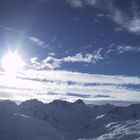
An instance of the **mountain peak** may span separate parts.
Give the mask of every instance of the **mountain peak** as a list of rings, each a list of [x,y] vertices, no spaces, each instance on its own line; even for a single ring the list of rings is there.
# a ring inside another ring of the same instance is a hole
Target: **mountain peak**
[[[79,99],[75,101],[74,104],[81,105],[85,105],[84,101],[80,99]]]
[[[30,99],[32,100],[28,100],[21,103],[20,105],[43,105],[44,103],[36,99]]]

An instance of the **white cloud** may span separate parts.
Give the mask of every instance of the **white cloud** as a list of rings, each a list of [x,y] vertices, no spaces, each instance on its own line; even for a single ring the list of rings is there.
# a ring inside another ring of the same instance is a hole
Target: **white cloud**
[[[130,32],[135,33],[136,33],[140,34],[140,17],[133,17],[132,21],[131,19],[128,25],[128,28]]]
[[[29,67],[37,70],[46,69],[54,69],[59,68],[61,63],[60,60],[51,56],[48,56],[48,57],[42,60],[37,59],[39,58],[34,57],[30,59],[32,65]]]
[[[74,63],[78,62],[81,63],[94,63],[98,62],[98,61],[103,59],[102,54],[101,56],[102,48],[99,48],[99,49],[93,52],[93,54],[89,53],[88,53],[84,55],[80,53],[77,54],[72,56],[69,56],[61,58],[56,58],[52,55],[54,55],[54,53],[51,54],[51,56],[49,56],[42,60],[37,59],[39,58],[34,57],[30,59],[31,63],[31,68],[38,70],[45,69],[53,69],[60,68],[62,63],[71,63],[69,62]]]
[[[63,58],[63,61],[66,62],[77,62],[92,63],[96,63],[98,61],[103,59],[103,58],[98,50],[97,52],[93,54],[89,54],[89,53],[84,55],[80,53],[75,55],[76,56],[70,56]]]
[[[131,46],[127,45],[129,46],[119,45],[117,46],[117,50],[119,53],[132,52],[140,53],[140,48],[138,47]]]
[[[135,46],[125,45],[119,45],[114,43],[110,45],[110,46],[107,50],[103,50],[103,48],[100,48],[96,50],[92,53],[82,54],[83,53],[78,53],[74,55],[70,56],[68,56],[60,58],[56,58],[54,53],[49,53],[49,56],[44,59],[41,60],[35,57],[34,57],[30,59],[31,65],[29,67],[33,69],[38,70],[48,69],[52,70],[60,68],[63,63],[83,63],[87,64],[89,63],[93,64],[97,63],[97,62],[107,58],[110,54],[113,54],[118,55],[131,52],[136,53],[140,53],[140,48]]]
[[[34,37],[29,37],[29,41],[30,40],[37,45],[43,47],[45,44],[46,43],[38,38]]]
[[[94,74],[82,73],[63,71],[45,71],[27,70],[29,71],[24,71],[23,74],[18,74],[17,77],[19,78],[11,78],[7,77],[4,75],[0,75],[0,98],[3,99],[21,100],[25,100],[29,99],[36,98],[43,101],[48,101],[48,102],[55,99],[64,99],[72,101],[72,100],[76,100],[80,97],[74,96],[70,96],[66,95],[69,93],[82,95],[81,96],[81,98],[87,101],[100,100],[115,100],[134,101],[138,101],[140,100],[140,96],[139,91],[130,88],[126,88],[123,86],[124,84],[133,85],[140,85],[140,77],[132,77],[116,75],[100,75]],[[98,98],[95,97],[98,95],[102,95],[102,97]],[[87,83],[90,83],[94,85],[87,85]]]
[[[139,36],[140,32],[140,17],[137,4],[134,1],[131,6],[132,7],[128,7],[131,9],[131,14],[123,12],[124,9],[122,10],[118,8],[117,7],[115,4],[116,3],[112,0],[77,0],[79,1],[73,0],[68,0],[69,4],[70,4],[75,7],[79,7],[80,9],[80,7],[91,6],[101,9],[105,9],[107,14],[106,14],[106,17],[108,17],[116,23],[122,28],[132,33],[138,34]],[[97,17],[101,18],[101,17],[105,16],[105,15],[99,14],[97,14]]]
[[[34,57],[30,59],[30,60],[32,64],[36,64],[36,63],[38,60],[38,58]]]
[[[138,14],[136,3],[133,7],[133,4],[131,8],[130,6],[132,13],[131,11],[131,16],[128,12],[127,14],[121,10],[117,8],[113,2],[112,3],[108,9],[109,15],[110,18],[122,28],[128,31],[129,32],[137,34],[140,34],[140,19],[139,12]]]
[[[117,55],[118,54],[122,54],[131,52],[136,53],[140,53],[140,47],[133,46],[127,45],[120,45],[122,44],[118,45],[114,43],[110,45],[109,49],[105,52],[105,56],[107,56],[113,53]]]
[[[134,16],[131,16],[123,12],[117,8],[113,6],[112,8],[111,6],[110,13],[110,18],[121,27],[128,31],[132,33],[139,34],[140,34],[140,16],[138,16],[134,14],[135,10],[131,12],[133,13],[132,15]]]
[[[140,78],[138,77],[133,77],[117,75],[105,75],[95,74],[81,73],[77,72],[61,71],[38,71],[30,70],[29,72],[28,70],[26,74],[28,78],[33,78],[40,80],[55,81],[70,82],[74,82],[82,84],[113,84],[117,85],[126,84],[130,85],[129,84],[135,85],[140,84]]]
[[[55,53],[53,52],[51,52],[47,55],[51,56],[55,56]]]

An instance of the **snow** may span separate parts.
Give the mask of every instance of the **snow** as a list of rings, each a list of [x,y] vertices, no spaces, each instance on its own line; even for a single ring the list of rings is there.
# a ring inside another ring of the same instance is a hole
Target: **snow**
[[[104,113],[103,115],[97,116],[96,119],[100,119],[104,117],[105,115]]]
[[[1,121],[0,134],[0,139],[3,140],[10,140],[8,139],[15,140],[47,140],[45,139],[52,140],[65,140],[65,137],[52,126],[49,122],[45,122],[42,120],[41,120],[31,117],[25,116],[27,115],[19,114],[15,113],[15,114],[9,117],[6,121],[2,122]]]
[[[22,114],[14,113],[14,115],[23,117],[27,118],[31,118],[31,116],[29,116]]]
[[[140,140],[140,104],[131,105],[126,107],[117,107],[109,104],[103,105],[98,105],[88,106],[81,100],[77,100],[76,102],[72,103],[60,100],[56,100],[48,104],[45,104],[37,100],[29,100],[24,102],[17,106],[14,102],[8,101],[0,101],[0,140],[10,140],[8,139],[15,140],[55,140],[129,140]]]
[[[134,140],[138,139],[136,140],[140,139],[140,120],[127,120],[129,121],[118,122],[116,125],[114,122],[114,125],[110,125],[110,127],[108,127],[108,133],[105,134],[97,138],[96,140],[112,140],[116,139],[121,140]]]

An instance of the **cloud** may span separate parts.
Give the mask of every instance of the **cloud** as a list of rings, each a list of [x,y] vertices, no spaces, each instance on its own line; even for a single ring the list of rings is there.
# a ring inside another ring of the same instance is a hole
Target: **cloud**
[[[134,33],[139,35],[140,33],[140,15],[139,17],[136,13],[135,15],[135,10],[131,12],[134,14],[132,14],[133,16],[127,14],[123,12],[119,9],[115,7],[113,7],[110,9],[110,13],[112,12],[112,14],[110,14],[110,17],[113,21],[119,25],[121,26],[119,27],[121,27],[129,32]]]
[[[104,9],[106,12],[106,14],[99,14],[98,12],[97,17],[99,18],[103,17],[107,17],[109,18],[117,24],[123,29],[127,30],[129,32],[139,35],[140,33],[140,16],[138,8],[136,1],[133,1],[129,9],[131,9],[131,14],[128,12],[124,12],[124,9],[121,9],[117,7],[114,0],[76,0],[67,0],[67,1],[71,6],[80,8],[88,6],[92,6],[97,8],[100,9]]]
[[[140,53],[140,48],[138,47],[131,46],[127,45],[127,46],[122,45],[118,45],[117,47],[117,51],[120,53],[131,52]]]
[[[0,28],[6,31],[8,31],[19,34],[20,36],[21,34],[23,38],[24,37],[28,40],[29,40],[34,44],[38,46],[43,48],[47,48],[50,49],[51,48],[51,44],[49,44],[39,38],[33,36],[29,36],[25,33],[27,32],[22,31],[9,27],[1,25],[0,24]]]
[[[98,98],[116,98],[111,96],[106,95],[96,95],[93,97]]]
[[[140,48],[136,46],[126,45],[113,43],[108,47],[109,48],[105,50],[102,48],[100,48],[96,50],[92,53],[85,53],[87,54],[78,53],[74,55],[70,56],[68,56],[60,58],[56,58],[54,53],[49,53],[49,56],[44,59],[40,60],[39,58],[34,57],[30,59],[31,65],[29,67],[36,70],[41,70],[48,69],[52,70],[56,69],[61,68],[62,64],[67,63],[77,63],[94,64],[102,60],[104,60],[109,57],[113,54],[114,55],[121,55],[125,53],[140,53]]]
[[[51,43],[55,43],[58,39],[58,37],[56,36],[54,36],[51,41]]]
[[[63,58],[63,61],[66,62],[77,62],[92,63],[96,63],[98,61],[103,59],[103,57],[101,55],[102,48],[100,48],[100,49],[96,51],[92,54],[88,53],[84,55],[80,53],[79,53],[74,56],[70,56]]]
[[[140,47],[133,46],[127,45],[125,45],[121,44],[123,45],[119,44],[119,45],[114,43],[110,45],[108,49],[107,51],[106,49],[105,56],[111,55],[109,54],[114,54],[118,55],[131,52],[132,53],[140,53]]]
[[[70,62],[71,60],[71,62],[73,61],[80,60],[78,61],[82,60],[88,63],[95,63],[101,60],[104,60],[104,62],[106,58],[110,57],[110,55],[121,55],[127,53],[134,53],[132,54],[140,53],[140,47],[138,46],[126,45],[122,44],[112,43],[112,45],[111,43],[107,49],[106,48],[104,49],[105,48],[100,48],[94,52],[91,56],[89,55],[90,56],[86,55],[89,57],[83,57],[83,55],[79,54],[80,55],[76,56],[67,57],[66,60]],[[83,49],[85,50],[93,46],[91,45],[87,46],[86,45]]]
[[[31,63],[31,64],[30,68],[37,69],[35,70],[50,69],[55,69],[60,68],[63,63],[78,63],[76,62],[81,63],[94,63],[94,64],[100,60],[104,59],[103,58],[101,54],[102,50],[102,48],[99,48],[99,49],[93,52],[93,54],[88,53],[84,55],[85,54],[79,53],[72,56],[69,56],[61,58],[56,58],[54,57],[54,53],[49,54],[52,55],[45,58],[46,59],[39,60],[38,58],[34,57],[30,59]]]
[[[92,95],[81,94],[69,93],[65,94],[68,96],[72,96],[82,98],[88,98]]]
[[[24,35],[27,34],[23,31],[21,31],[11,27],[5,26],[1,24],[0,23],[0,28],[4,29],[3,30],[12,32]]]
[[[138,33],[139,35],[140,31],[140,17],[134,17],[130,22],[128,26],[129,31],[134,33]]]
[[[60,63],[61,65],[61,61],[58,59],[51,56],[48,56],[48,57],[42,60],[37,59],[39,58],[34,57],[30,59],[32,65],[29,67],[37,70],[48,69],[55,69],[61,67]]]
[[[89,5],[90,6],[94,6],[97,2],[97,0],[83,0],[83,3]]]
[[[4,75],[0,75],[0,94],[0,98],[3,99],[21,100],[25,100],[35,98],[45,102],[49,102],[55,99],[62,99],[62,98],[70,101],[74,101],[80,98],[86,101],[90,102],[94,100],[114,100],[135,101],[139,101],[140,97],[139,90],[137,90],[127,87],[124,86],[125,84],[130,85],[140,85],[140,77],[132,77],[120,75],[106,75],[94,74],[82,73],[66,71],[43,71],[29,70],[22,73],[21,73],[16,76],[18,78],[11,78],[7,77]]]
[[[99,13],[96,15],[98,18],[105,17],[105,14],[103,13]]]
[[[63,71],[42,71],[28,70],[26,74],[27,78],[31,78],[30,79],[34,78],[40,81],[44,81],[44,80],[48,81],[67,82],[72,82],[82,84],[96,84],[96,86],[98,86],[97,84],[105,84],[112,85],[110,84],[116,85],[120,85],[124,84],[131,85],[139,85],[140,83],[140,78],[138,77],[132,77],[120,75],[107,75],[95,74],[81,73],[77,72]]]
[[[55,53],[53,52],[51,52],[47,55],[51,56],[55,56]]]
[[[125,101],[125,102],[122,100],[123,101],[119,100],[94,100],[93,101],[89,101],[85,102],[88,104],[101,105],[108,104],[108,103],[112,104],[116,106],[129,106],[131,104],[135,104],[140,102],[130,101]]]
[[[40,38],[33,37],[29,37],[29,41],[30,40],[38,46],[42,46],[41,47],[45,45],[45,42],[39,39]]]
[[[108,9],[110,19],[111,19],[116,23],[123,29],[127,30],[127,31],[135,34],[138,35],[140,34],[140,18],[139,14],[137,10],[137,5],[135,4],[134,6],[130,7],[131,9],[131,16],[128,12],[127,14],[120,9],[116,7],[114,3],[112,3],[112,4]]]
[[[97,2],[97,0],[66,0],[67,3],[76,8],[81,8],[87,5],[90,6],[92,6],[96,4]]]
[[[39,38],[33,36],[29,36],[25,33],[27,32],[22,31],[9,27],[1,25],[0,24],[0,28],[6,31],[8,31],[22,35],[22,37],[26,37],[27,40],[29,40],[34,44],[38,46],[43,48],[47,48],[50,49],[51,48],[51,44],[49,44]],[[55,37],[54,38],[55,40]]]
[[[29,37],[28,35],[27,37],[31,42],[37,46],[41,47],[42,48],[46,49],[46,48],[50,50],[52,49],[52,45],[44,41],[39,38],[32,36]]]
[[[75,54],[75,55],[63,57],[61,58],[56,58],[54,53],[49,53],[49,56],[44,59],[40,60],[39,58],[34,57],[30,59],[31,65],[29,67],[36,70],[41,70],[48,69],[52,70],[56,69],[61,68],[62,64],[67,63],[77,63],[94,64],[98,62],[99,61],[104,60],[110,56],[112,54],[116,55],[120,55],[126,53],[140,53],[140,49],[139,47],[127,45],[113,43],[108,47],[109,48],[105,50],[102,48],[100,48],[96,50],[92,53],[88,53],[84,54],[80,53]]]

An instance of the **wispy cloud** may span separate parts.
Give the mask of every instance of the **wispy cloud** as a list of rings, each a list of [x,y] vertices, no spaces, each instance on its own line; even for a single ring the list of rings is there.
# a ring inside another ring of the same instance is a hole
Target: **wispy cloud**
[[[51,41],[51,43],[55,43],[58,39],[58,37],[56,36],[54,36]]]
[[[127,12],[127,14],[122,10],[116,6],[115,2],[112,0],[76,0],[67,0],[68,3],[72,6],[77,8],[77,7],[79,8],[87,6],[92,6],[97,8],[106,10],[106,15],[104,14],[99,14],[98,12],[97,17],[99,18],[103,17],[107,17],[109,18],[121,27],[121,28],[126,30],[132,33],[138,34],[139,36],[140,32],[140,15],[138,11],[138,7],[135,1],[134,3],[134,0],[129,8],[131,9],[131,13]]]
[[[20,34],[24,35],[27,34],[23,31],[21,31],[11,27],[5,26],[1,24],[0,23],[0,28],[6,31],[8,31]]]
[[[11,27],[3,26],[5,25],[0,25],[0,28],[4,30],[19,34],[20,35],[22,35],[23,39],[25,36],[26,39],[31,41],[33,44],[38,46],[42,48],[46,48],[50,49],[50,46],[52,46],[41,39],[33,36],[28,36],[26,33],[26,32],[21,31]],[[54,38],[55,40],[55,37]]]
[[[108,10],[110,15],[109,17],[122,28],[128,31],[129,32],[134,33],[138,35],[140,34],[140,16],[137,10],[137,8],[136,4],[133,4],[131,8],[130,6],[131,10],[131,14],[128,14],[127,12],[127,14],[120,9],[117,8],[114,3],[112,3],[112,7],[111,5]]]
[[[116,44],[114,43],[110,45],[108,49],[107,51],[106,49],[105,56],[112,54],[116,54],[117,55],[127,53],[140,53],[140,47],[136,46],[126,45],[121,44],[123,45],[119,44]]]
[[[134,10],[138,8],[136,6],[132,11],[132,15],[127,14],[122,11],[113,5],[109,10],[110,10],[110,18],[121,27],[126,30],[132,33],[134,33],[138,35],[140,34],[140,18],[139,13],[135,13],[137,12]]]
[[[97,16],[99,18],[105,17],[105,14],[103,13],[98,13]]]
[[[138,47],[131,46],[127,45],[128,46],[122,45],[118,45],[117,47],[117,51],[120,53],[131,52],[140,53],[140,48]]]
[[[135,85],[140,84],[140,78],[138,77],[133,77],[117,75],[105,75],[95,74],[81,73],[77,72],[61,71],[37,71],[31,70],[26,73],[27,77],[32,79],[34,77],[36,79],[41,81],[42,80],[51,81],[71,82],[85,84],[91,84],[89,83],[98,84],[116,84],[114,85],[129,84]]]
[[[40,39],[36,37],[29,37],[30,42],[31,41],[38,46],[39,46],[43,47],[45,44],[45,42]]]
[[[86,101],[101,100],[114,100],[135,101],[139,101],[140,97],[139,90],[132,89],[124,86],[125,84],[130,85],[140,85],[140,77],[132,77],[120,75],[105,75],[82,73],[73,72],[65,71],[45,71],[27,70],[29,71],[25,71],[21,74],[16,75],[19,78],[12,78],[11,80],[4,75],[0,75],[0,98],[3,99],[24,100],[34,98],[36,98],[45,102],[48,101],[48,102],[55,99],[64,99],[72,101],[76,100],[80,98]]]

